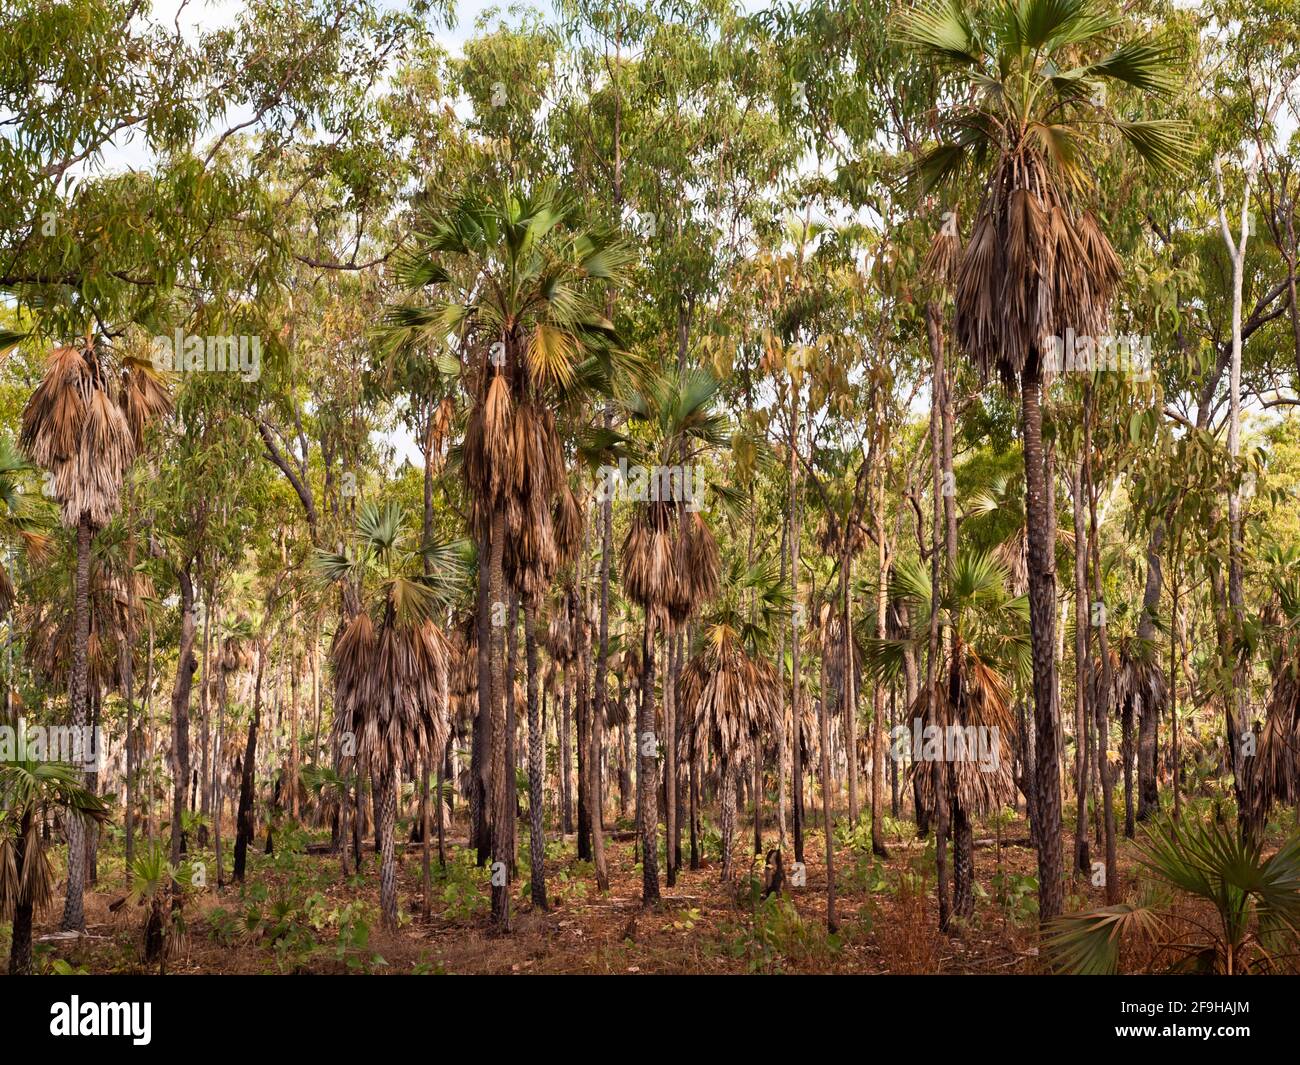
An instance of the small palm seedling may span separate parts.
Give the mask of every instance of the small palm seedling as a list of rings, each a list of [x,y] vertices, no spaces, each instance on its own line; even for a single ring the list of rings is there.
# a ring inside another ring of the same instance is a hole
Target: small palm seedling
[[[1052,967],[1077,974],[1112,974],[1118,971],[1122,943],[1137,937],[1154,945],[1159,953],[1173,954],[1172,970],[1227,975],[1292,971],[1300,942],[1300,835],[1294,836],[1267,859],[1259,842],[1244,839],[1225,819],[1211,815],[1168,822],[1150,833],[1141,847],[1141,862],[1157,887],[1182,893],[1191,906],[1120,904],[1084,914],[1067,915],[1053,923],[1045,946]]]

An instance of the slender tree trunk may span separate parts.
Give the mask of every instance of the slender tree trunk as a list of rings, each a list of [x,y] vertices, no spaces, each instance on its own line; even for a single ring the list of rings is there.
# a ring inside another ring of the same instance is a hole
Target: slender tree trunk
[[[559,744],[560,766],[560,790],[562,810],[562,831],[566,836],[574,833],[573,804],[571,729],[572,662],[564,667],[564,673],[560,722],[560,740]]]
[[[256,760],[258,731],[262,701],[263,682],[266,647],[260,640],[257,649],[257,669],[254,688],[254,705],[249,724],[243,759],[232,876],[235,882],[243,883],[245,877],[247,849],[254,835],[254,769]]]
[[[33,926],[34,908],[30,893],[19,887],[19,896],[13,906],[11,930],[11,944],[9,964],[9,976],[33,975]],[[33,809],[29,804],[24,810],[13,845],[14,869],[20,886],[26,880],[27,844],[32,827]],[[79,819],[69,816],[69,822]]]
[[[832,820],[831,797],[832,780],[830,769],[830,717],[828,695],[826,656],[822,656],[822,695],[819,701],[820,715],[820,750],[823,826],[825,838],[825,857],[827,884],[827,930],[833,934],[838,928],[836,913],[836,893],[834,867],[834,834]]]
[[[843,531],[844,543],[840,561],[840,590],[843,637],[841,656],[844,671],[843,696],[843,716],[848,774],[848,813],[850,825],[855,827],[859,819],[857,715],[857,697],[852,625],[852,605],[851,578],[852,558],[848,541],[848,527]],[[873,844],[879,833],[878,809],[875,802],[876,782],[874,731],[872,741],[873,760],[872,781],[872,822]]]
[[[526,600],[524,610],[527,697],[530,836],[530,894],[533,905],[540,910],[546,910],[548,906],[545,884],[544,857],[545,847],[543,811],[543,787],[545,775],[545,747],[538,703],[538,660],[536,634],[536,607]]]
[[[800,685],[800,634],[802,607],[799,597],[799,550],[800,530],[797,489],[798,485],[798,464],[797,460],[799,397],[792,381],[791,386],[791,405],[789,497],[789,524],[791,597],[792,609],[791,632],[791,713],[793,724],[793,824],[795,859],[799,863],[804,863],[803,828],[804,817]]]
[[[1054,496],[1045,473],[1042,435],[1041,386],[1036,365],[1022,373],[1021,404],[1029,552],[1029,587],[1036,757],[1036,813],[1038,817],[1038,858],[1040,893],[1040,923],[1044,925],[1062,913],[1063,901],[1058,734],[1054,703],[1056,604],[1055,579],[1050,509],[1054,506]]]
[[[86,726],[88,717],[88,652],[90,621],[89,586],[91,548],[94,530],[88,515],[83,514],[77,528],[77,554],[74,605],[74,636],[72,652],[72,667],[69,685],[69,700],[73,727],[80,730]],[[65,904],[61,925],[63,931],[85,931],[84,900],[85,876],[85,825],[79,818],[67,818],[66,831],[68,843],[68,871]]]
[[[193,653],[196,631],[194,612],[194,588],[187,568],[178,574],[181,592],[181,624],[178,655],[178,666],[172,696],[173,752],[173,800],[171,825],[170,862],[178,865],[186,849],[182,823],[186,784],[190,774],[189,731],[189,707],[193,677],[197,667],[197,661]]]
[[[647,607],[643,638],[643,676],[637,716],[637,803],[643,866],[643,906],[647,907],[658,902],[660,898],[657,862],[657,738],[654,731],[655,652],[653,611]]]
[[[1112,687],[1112,668],[1108,643],[1108,628],[1105,604],[1098,532],[1096,489],[1091,466],[1091,389],[1085,395],[1085,470],[1089,511],[1089,554],[1092,567],[1099,657],[1100,665],[1093,675],[1094,714],[1097,732],[1097,759],[1100,775],[1105,833],[1106,870],[1105,885],[1107,906],[1119,904],[1121,880],[1117,859],[1116,825],[1113,804],[1113,772],[1109,760],[1109,706]]]
[[[1086,710],[1086,693],[1088,689],[1088,622],[1086,560],[1086,534],[1083,489],[1084,456],[1080,454],[1079,460],[1072,472],[1071,485],[1075,555],[1075,709],[1076,752],[1075,763],[1076,809],[1075,840],[1075,867],[1079,873],[1087,875],[1091,869],[1087,826],[1087,799],[1089,772],[1088,754],[1089,750]]]
[[[942,736],[947,716],[936,700],[940,649],[939,605],[941,596],[941,563],[940,544],[943,538],[942,515],[943,502],[941,398],[944,376],[944,352],[937,305],[931,302],[926,305],[927,334],[933,362],[932,379],[936,402],[932,403],[930,431],[931,439],[931,473],[933,484],[933,512],[931,558],[931,597],[926,675],[927,726],[939,728]],[[936,841],[936,871],[940,929],[947,932],[952,916],[948,858],[949,792],[946,761],[940,758],[931,762],[932,794],[934,798],[934,822]]]
[[[378,810],[378,828],[381,844],[380,877],[380,898],[381,924],[385,931],[395,933],[398,926],[398,907],[394,831],[397,797],[397,772],[395,767],[387,767],[381,771],[381,792]]]
[[[507,700],[513,695],[507,689],[505,631],[494,615],[491,627],[491,792],[494,827],[492,835],[492,920],[499,931],[510,931],[510,873],[513,862],[509,826],[514,814],[510,804],[511,790],[508,777],[513,771],[507,760]],[[498,506],[492,517],[490,560],[490,596],[494,612],[505,612],[506,594],[503,564],[505,529],[505,511]]]
[[[490,790],[491,767],[490,734],[492,711],[492,595],[490,561],[488,566],[480,565],[477,612],[477,710],[474,721],[471,751],[471,822],[474,832],[478,866],[487,866],[491,854],[494,813]],[[479,560],[491,560],[490,535],[484,537],[480,545]]]
[[[1157,782],[1158,752],[1158,724],[1161,707],[1157,702],[1144,696],[1138,710],[1137,765],[1137,821],[1144,821],[1158,813],[1160,808]],[[1156,634],[1156,619],[1159,608],[1162,580],[1162,568],[1160,554],[1165,535],[1166,524],[1162,522],[1152,527],[1147,546],[1147,571],[1143,602],[1143,613],[1139,622],[1137,635],[1140,641],[1153,641]],[[1152,669],[1158,669],[1157,657],[1153,652]]]

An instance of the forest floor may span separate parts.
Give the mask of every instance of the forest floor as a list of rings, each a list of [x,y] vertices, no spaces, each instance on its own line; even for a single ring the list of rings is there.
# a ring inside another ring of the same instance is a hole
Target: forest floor
[[[490,927],[487,871],[477,867],[462,841],[449,846],[445,871],[433,849],[430,915],[424,917],[420,845],[399,847],[401,928],[390,936],[379,929],[377,862],[368,845],[360,874],[342,875],[338,855],[307,853],[308,833],[282,829],[273,855],[253,854],[246,885],[189,890],[164,968],[169,973],[385,972],[390,973],[1030,973],[1042,971],[1036,947],[1036,863],[1024,819],[1004,820],[1000,835],[988,825],[976,829],[976,916],[944,936],[937,932],[933,840],[917,841],[910,824],[886,819],[888,858],[873,858],[865,824],[852,836],[840,820],[835,857],[838,932],[826,932],[824,835],[810,827],[805,839],[806,886],[787,886],[783,898],[756,902],[763,861],[752,857],[752,827],[740,834],[734,887],[721,883],[715,835],[708,841],[711,858],[693,871],[687,858],[673,888],[662,885],[659,906],[641,910],[641,872],[625,822],[619,839],[606,838],[610,891],[598,893],[591,863],[577,860],[573,837],[548,842],[546,867],[549,910],[537,910],[528,900],[526,832],[520,836],[521,869],[512,891],[513,929],[504,936]],[[99,882],[87,895],[87,936],[61,939],[55,931],[61,907],[53,907],[37,928],[38,964],[46,971],[145,972],[141,954],[145,908],[131,899],[111,909],[126,894],[118,841],[106,840],[101,852]],[[1078,875],[1067,883],[1067,912],[1104,905],[1104,890]],[[1120,839],[1120,866],[1126,892],[1134,888],[1132,842]],[[194,855],[212,861],[211,850]]]

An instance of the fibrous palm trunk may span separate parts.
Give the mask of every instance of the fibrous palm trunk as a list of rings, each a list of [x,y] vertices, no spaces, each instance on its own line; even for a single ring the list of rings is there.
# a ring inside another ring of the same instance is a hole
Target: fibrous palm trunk
[[[537,680],[538,662],[535,626],[536,620],[535,605],[526,601],[524,610],[527,698],[530,836],[530,894],[534,906],[543,910],[548,908],[544,868],[543,786],[545,773],[543,732],[539,713]]]
[[[1022,373],[1021,404],[1029,557],[1028,565],[1036,759],[1035,777],[1040,905],[1040,923],[1044,925],[1061,914],[1063,903],[1062,864],[1060,840],[1061,800],[1058,766],[1059,759],[1054,697],[1056,592],[1049,509],[1054,505],[1050,486],[1046,482],[1042,434],[1041,385],[1036,369],[1028,368]]]
[[[88,515],[83,514],[77,528],[77,555],[74,606],[74,637],[72,653],[72,669],[69,684],[69,700],[74,728],[81,730],[87,723],[88,658],[90,618],[89,587],[91,545],[93,528]],[[79,818],[69,818],[67,822],[68,856],[68,873],[65,903],[61,926],[64,931],[84,931],[85,831],[84,823]]]
[[[493,623],[491,627],[491,717],[490,740],[491,762],[491,803],[493,815],[491,884],[492,888],[492,919],[499,930],[506,931],[510,926],[510,905],[509,882],[513,858],[509,825],[514,813],[510,806],[511,791],[508,776],[513,772],[507,761],[506,722],[507,714],[506,703],[513,693],[507,689],[505,626]],[[491,600],[495,613],[504,613],[506,598],[503,565],[505,530],[505,511],[497,507],[492,520],[489,576]]]
[[[34,908],[28,892],[20,892],[21,897],[14,904],[11,928],[11,944],[9,966],[9,975],[31,975],[33,971],[33,955],[32,944]],[[15,871],[22,873],[27,859],[26,845],[29,839],[32,822],[32,810],[30,806],[25,809],[14,844]]]
[[[647,607],[643,640],[643,677],[637,715],[637,804],[642,854],[643,878],[643,907],[658,902],[660,897],[657,868],[657,828],[658,824],[656,739],[654,731],[654,696],[655,672],[654,615]]]
[[[378,809],[378,828],[380,839],[380,898],[381,920],[384,930],[395,933],[398,923],[398,917],[394,827],[395,823],[397,792],[397,770],[395,766],[386,766],[381,769],[380,798]]]
[[[736,806],[736,776],[733,757],[726,757],[722,759],[721,772],[721,838],[722,862],[721,879],[728,884],[733,878],[733,850],[737,815]]]

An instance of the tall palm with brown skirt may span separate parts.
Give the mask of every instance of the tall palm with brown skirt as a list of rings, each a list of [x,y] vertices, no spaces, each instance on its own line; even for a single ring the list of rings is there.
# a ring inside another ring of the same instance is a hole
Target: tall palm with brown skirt
[[[522,596],[528,628],[535,629],[535,610],[560,565],[575,555],[581,541],[582,515],[569,484],[555,411],[577,403],[608,371],[610,353],[616,349],[613,327],[602,315],[606,286],[621,284],[632,255],[613,233],[584,225],[576,204],[545,184],[533,189],[510,187],[478,188],[427,215],[397,266],[398,279],[411,289],[432,289],[431,302],[390,307],[387,320],[400,341],[440,345],[456,337],[450,355],[459,360],[462,384],[473,399],[462,446],[462,467],[473,506],[472,517],[490,609],[499,612],[508,600],[507,583]],[[501,827],[513,817],[513,769],[506,765],[506,627],[488,623],[479,635],[490,647],[491,821]],[[509,884],[493,882],[493,918],[499,928],[509,927]],[[493,861],[514,868],[510,831],[493,831]]]
[[[683,671],[679,688],[693,751],[702,751],[707,743],[718,762],[721,787],[722,881],[733,879],[733,855],[736,833],[736,797],[741,763],[752,757],[761,766],[763,746],[781,725],[780,679],[769,653],[773,635],[789,608],[789,589],[770,559],[748,566],[738,555],[730,560],[722,596],[703,619],[703,629],[695,653]],[[755,773],[755,790],[761,789],[761,773]],[[758,818],[761,804],[756,794],[755,809]]]
[[[1125,120],[1107,95],[1107,82],[1127,89],[1114,95],[1135,108],[1175,90],[1171,48],[1153,39],[1124,40],[1125,23],[1090,0],[1008,0],[979,6],[958,0],[938,0],[907,12],[899,19],[899,38],[950,73],[937,99],[942,139],[916,162],[915,177],[925,191],[965,177],[977,180],[983,189],[969,237],[956,265],[954,332],[985,380],[995,370],[1007,388],[1019,393],[1026,486],[1039,818],[1044,829],[1039,846],[1040,918],[1044,923],[1060,912],[1063,902],[1057,733],[1053,700],[1056,597],[1050,526],[1054,492],[1044,465],[1041,394],[1050,373],[1048,338],[1104,335],[1121,264],[1089,204],[1098,185],[1088,160],[1108,157],[1114,138],[1129,144],[1145,163],[1162,170],[1176,169],[1184,152],[1183,128],[1165,120]]]
[[[20,445],[49,475],[53,498],[60,504],[62,524],[76,531],[73,655],[69,681],[69,705],[73,726],[86,726],[88,719],[88,647],[90,632],[90,584],[91,544],[96,531],[108,524],[119,507],[121,487],[129,467],[141,445],[146,425],[170,412],[171,400],[162,382],[145,360],[125,355],[89,333],[81,344],[59,347],[49,354],[43,377],[23,410]],[[83,822],[73,817],[67,827],[69,850],[67,889],[62,925],[65,930],[84,929],[85,841]]]
[[[631,443],[630,451],[640,464],[638,487],[628,486],[633,495],[649,497],[637,504],[622,549],[622,586],[627,597],[644,609],[641,691],[636,717],[637,801],[642,844],[643,906],[659,900],[657,849],[657,738],[655,734],[655,633],[683,623],[718,592],[720,561],[717,544],[699,509],[701,501],[685,498],[696,488],[699,479],[686,475],[709,449],[720,446],[727,438],[727,420],[711,409],[720,385],[705,371],[694,370],[658,378],[627,402],[628,421],[645,432]],[[665,746],[666,758],[677,756]]]
[[[448,734],[448,643],[433,619],[435,610],[451,601],[456,575],[445,568],[424,576],[421,555],[429,559],[434,552],[412,548],[404,535],[404,514],[396,505],[364,505],[358,520],[359,544],[355,549],[342,554],[317,553],[316,570],[329,581],[349,581],[367,593],[368,609],[359,610],[337,637],[331,652],[336,684],[333,730],[336,747],[344,753],[343,772],[350,772],[353,762],[367,770],[377,782],[379,795],[378,824],[381,854],[380,885],[381,917],[385,929],[396,930],[398,919],[394,830],[399,776],[445,751]],[[447,567],[448,555],[443,551],[439,560]]]

